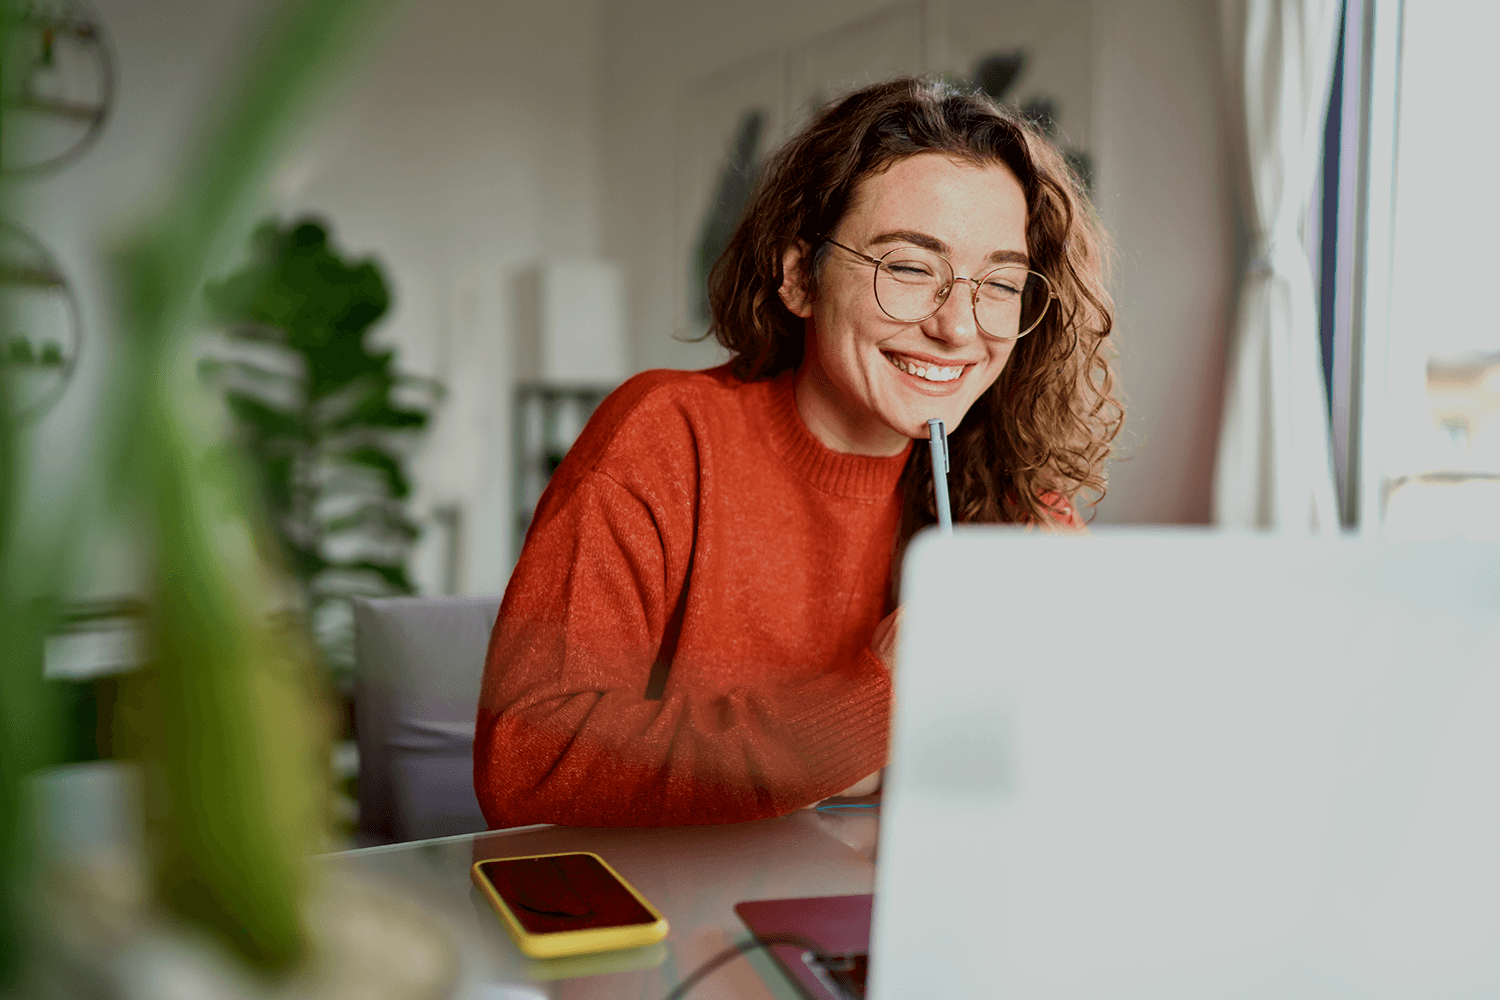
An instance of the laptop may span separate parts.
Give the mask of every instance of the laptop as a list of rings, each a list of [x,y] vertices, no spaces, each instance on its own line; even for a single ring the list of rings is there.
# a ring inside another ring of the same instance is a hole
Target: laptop
[[[1496,998],[1500,986],[1500,546],[1465,543],[1409,545],[1224,535],[1195,531],[1100,531],[1084,539],[997,528],[958,529],[951,539],[926,534],[913,545],[903,574],[904,619],[868,952],[844,951],[838,963],[866,979],[813,975],[816,1000],[991,997],[1044,998]],[[845,927],[824,951],[858,946],[858,930]],[[783,966],[808,957],[780,948]],[[859,896],[821,909],[857,909]],[[815,924],[800,929],[822,943]]]

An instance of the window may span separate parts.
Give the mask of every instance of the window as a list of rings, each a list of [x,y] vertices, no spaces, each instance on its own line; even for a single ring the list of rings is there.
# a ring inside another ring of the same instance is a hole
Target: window
[[[1493,131],[1493,40],[1500,31],[1500,7],[1461,0],[1427,0],[1402,5],[1400,32],[1399,98],[1394,145],[1395,173],[1390,232],[1389,313],[1382,413],[1366,414],[1382,421],[1381,490],[1385,536],[1392,538],[1468,537],[1500,540],[1500,272],[1500,202],[1494,191],[1493,172],[1500,154]]]

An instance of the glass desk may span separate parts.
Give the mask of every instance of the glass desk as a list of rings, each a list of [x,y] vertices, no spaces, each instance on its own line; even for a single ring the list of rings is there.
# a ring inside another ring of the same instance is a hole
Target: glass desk
[[[804,810],[777,819],[732,825],[642,829],[592,829],[539,826],[353,850],[320,858],[332,873],[345,872],[420,904],[444,928],[456,948],[459,971],[454,1000],[606,1000],[657,1000],[703,963],[728,946],[750,938],[732,909],[741,900],[868,893],[873,890],[876,809],[828,812]],[[469,868],[476,859],[586,850],[602,856],[665,914],[671,929],[665,941],[647,948],[564,959],[536,960],[523,955],[511,942],[490,906],[470,882]],[[687,1000],[718,998],[799,1000],[799,993],[763,951],[720,968],[688,994]]]

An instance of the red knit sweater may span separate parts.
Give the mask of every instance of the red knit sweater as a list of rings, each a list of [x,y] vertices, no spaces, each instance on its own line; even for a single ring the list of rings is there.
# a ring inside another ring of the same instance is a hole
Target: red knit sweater
[[[539,822],[607,826],[734,822],[779,815],[844,789],[885,764],[891,691],[889,673],[868,648],[874,628],[887,612],[893,543],[901,508],[898,483],[908,453],[879,459],[833,452],[808,433],[795,409],[791,375],[746,384],[723,368],[702,372],[652,371],[634,377],[604,401],[555,474],[540,502],[503,601],[487,657],[473,747],[477,798],[492,828]]]

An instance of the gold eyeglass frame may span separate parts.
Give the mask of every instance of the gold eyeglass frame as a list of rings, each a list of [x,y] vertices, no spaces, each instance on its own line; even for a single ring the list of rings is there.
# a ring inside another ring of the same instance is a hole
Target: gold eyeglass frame
[[[893,315],[880,300],[878,292],[878,276],[887,256],[901,251],[922,248],[903,245],[894,248],[878,258],[866,254],[844,245],[829,237],[824,237],[824,241],[849,253],[875,268],[872,274],[872,293],[878,306],[885,315],[900,323],[920,323],[936,314],[946,303],[956,283],[962,281],[972,284],[971,307],[977,330],[993,340],[1017,340],[1034,330],[1041,324],[1057,295],[1046,275],[1017,264],[1000,265],[976,279],[957,276],[950,261],[943,255],[931,250],[924,251],[942,259],[948,270],[950,278],[934,309],[924,316],[914,319],[907,319]],[[978,292],[983,282],[999,270],[1021,270],[1040,279],[1047,293],[1047,300],[1036,320],[1027,328],[1011,336],[1004,336],[992,333],[984,328],[977,315]]]

